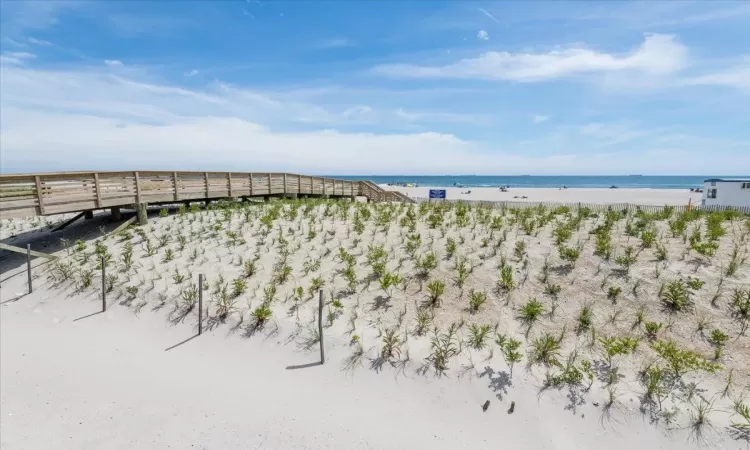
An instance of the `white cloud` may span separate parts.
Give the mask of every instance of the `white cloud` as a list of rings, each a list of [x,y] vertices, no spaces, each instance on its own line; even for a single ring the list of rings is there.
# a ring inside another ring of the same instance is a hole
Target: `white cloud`
[[[322,42],[317,46],[320,48],[341,48],[354,46],[354,42],[347,38],[333,38]]]
[[[638,127],[631,123],[623,122],[618,122],[614,123],[590,123],[579,127],[578,130],[581,136],[588,140],[594,141],[599,145],[607,146],[625,143],[633,140],[660,135],[669,130],[661,128],[644,128]]]
[[[534,124],[539,124],[548,121],[550,118],[550,116],[544,115],[536,115],[534,116],[533,116],[532,120]]]
[[[27,30],[34,29],[38,30],[53,27],[59,22],[59,17],[69,10],[78,9],[87,6],[87,2],[72,0],[57,0],[55,1],[19,1],[3,2],[2,7],[3,31],[8,34],[13,35],[21,35]]]
[[[198,70],[194,69],[185,73],[186,78],[187,77],[191,77],[196,75],[199,73]]]
[[[113,67],[118,66],[122,66],[124,65],[121,61],[117,60],[104,60],[104,63],[108,66]]]
[[[38,39],[31,37],[27,39],[29,43],[36,45],[43,46],[51,46],[52,44],[50,41]]]
[[[480,8],[478,8],[478,12],[479,11],[494,22],[500,24],[502,23],[497,19],[494,16],[484,9]]]
[[[599,74],[618,72],[640,73],[646,75],[665,75],[677,72],[686,66],[688,57],[688,49],[670,35],[646,34],[640,47],[624,55],[605,53],[582,47],[577,47],[540,53],[487,52],[475,58],[462,59],[452,64],[440,66],[423,66],[408,64],[380,65],[375,68],[376,72],[389,76],[407,78],[456,78],[536,82],[578,75]]]
[[[489,38],[489,34],[484,30],[480,30],[477,34],[477,38],[481,40],[488,40]]]
[[[681,81],[681,84],[689,86],[720,86],[740,89],[750,91],[750,62],[745,66],[740,66],[702,75],[686,78]]]
[[[602,153],[601,147],[627,130],[602,124],[571,131],[562,142],[550,134],[545,141],[527,144],[471,141],[446,132],[386,132],[377,126],[350,132],[340,130],[343,124],[376,122],[388,116],[410,123],[422,120],[459,120],[447,112],[383,111],[366,104],[350,105],[340,111],[286,97],[219,83],[197,90],[116,76],[102,67],[62,71],[21,66],[1,66],[0,71],[0,107],[3,119],[0,137],[0,166],[5,170],[44,170],[131,169],[137,167],[182,170],[285,170],[306,173],[336,173],[366,174],[418,172],[428,174],[461,173],[493,174],[502,173],[688,173],[725,172],[743,161],[728,153],[705,158],[705,141],[694,149],[671,148],[653,150],[647,147]],[[678,155],[677,165],[669,158]],[[644,169],[644,160],[649,162],[648,171]]]
[[[3,52],[0,56],[0,63],[4,64],[13,65],[22,65],[28,60],[36,58],[36,55],[26,52]]]

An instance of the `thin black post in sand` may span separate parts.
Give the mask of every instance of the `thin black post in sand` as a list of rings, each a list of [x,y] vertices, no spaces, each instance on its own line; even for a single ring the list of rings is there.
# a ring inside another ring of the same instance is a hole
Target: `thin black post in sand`
[[[107,304],[106,303],[106,294],[107,290],[106,285],[106,272],[105,257],[103,256],[101,257],[102,277],[102,312],[106,311]]]
[[[198,331],[198,335],[202,335],[203,311],[203,285],[204,275],[199,273],[198,284],[198,289],[199,293],[198,298],[199,304],[198,317],[199,315]]]
[[[323,328],[323,319],[322,321],[323,313],[323,305],[324,301],[323,296],[323,290],[319,290],[319,304],[318,325],[319,333],[320,353],[320,357],[321,365],[325,363],[324,341]]]
[[[32,282],[31,261],[31,245],[27,243],[27,264],[28,286],[28,290],[29,294],[31,294],[33,289],[32,288]]]

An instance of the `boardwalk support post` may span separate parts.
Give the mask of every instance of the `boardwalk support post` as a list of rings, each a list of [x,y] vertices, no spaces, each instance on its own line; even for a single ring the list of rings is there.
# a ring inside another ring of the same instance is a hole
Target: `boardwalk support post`
[[[147,208],[148,204],[146,203],[141,203],[137,204],[137,217],[139,225],[146,225],[148,217],[147,216]]]
[[[121,210],[120,207],[113,207],[110,209],[111,213],[111,220],[114,221],[118,221],[122,220]]]

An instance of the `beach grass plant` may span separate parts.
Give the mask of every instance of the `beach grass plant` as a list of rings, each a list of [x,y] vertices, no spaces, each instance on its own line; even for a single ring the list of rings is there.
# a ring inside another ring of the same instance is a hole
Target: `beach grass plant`
[[[486,347],[486,342],[490,329],[490,325],[483,325],[469,324],[469,337],[468,342],[470,347],[477,350],[480,350]]]
[[[665,283],[660,290],[660,298],[663,304],[672,311],[683,311],[690,307],[690,299],[687,285],[683,280],[679,279]]]
[[[544,304],[535,298],[531,298],[523,305],[519,309],[517,317],[529,329],[541,318],[545,311]]]
[[[469,307],[470,311],[474,313],[478,312],[481,307],[486,301],[487,297],[486,293],[472,289],[469,293]]]
[[[427,359],[431,363],[435,370],[436,374],[441,375],[448,369],[449,359],[459,354],[459,347],[456,341],[455,332],[453,327],[443,334],[436,328],[430,342],[430,353]]]
[[[416,315],[415,333],[419,336],[422,336],[433,322],[434,316],[430,310],[417,308]]]
[[[578,314],[576,318],[576,330],[579,334],[588,331],[592,328],[594,319],[593,312],[593,308],[589,304],[584,304]]]
[[[637,261],[637,255],[635,249],[631,246],[627,246],[623,251],[622,255],[616,257],[615,262],[622,267],[625,272],[629,274],[630,273],[630,269]]]
[[[513,267],[509,265],[505,265],[501,267],[500,274],[500,278],[498,282],[498,286],[503,290],[507,292],[512,290],[515,286],[513,274]]]
[[[540,364],[547,367],[559,365],[559,360],[561,349],[561,343],[556,337],[548,333],[546,333],[541,336],[534,339],[531,343],[529,355],[529,361],[534,364]]]
[[[426,288],[428,293],[429,301],[430,306],[435,307],[440,306],[441,298],[445,291],[445,283],[441,280],[432,280],[427,284]]]
[[[618,298],[620,295],[622,290],[621,287],[617,286],[610,286],[607,292],[607,298],[612,301],[615,302]]]
[[[402,282],[402,278],[399,274],[395,273],[386,272],[378,279],[381,290],[385,293],[388,298],[392,297],[394,289]]]
[[[504,359],[509,368],[509,374],[512,378],[514,364],[522,362],[523,356],[519,350],[522,342],[506,335],[497,333],[495,340],[495,343],[500,349]]]
[[[664,361],[675,377],[680,378],[687,373],[697,371],[703,371],[711,373],[718,371],[722,366],[708,361],[704,358],[694,351],[681,348],[672,340],[654,341],[650,346]]]
[[[457,258],[455,268],[456,272],[456,276],[454,278],[454,282],[457,287],[462,288],[467,280],[470,274],[471,270],[467,263],[465,258]]]

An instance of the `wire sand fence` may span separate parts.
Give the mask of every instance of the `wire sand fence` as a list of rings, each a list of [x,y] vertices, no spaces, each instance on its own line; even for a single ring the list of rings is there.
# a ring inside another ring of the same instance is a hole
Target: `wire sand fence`
[[[543,202],[491,201],[475,200],[453,199],[430,199],[422,197],[411,197],[417,203],[423,203],[427,202],[434,203],[449,203],[454,204],[463,203],[496,208],[516,208],[520,209],[525,208],[533,208],[542,207],[552,209],[566,207],[574,210],[585,208],[592,211],[599,212],[611,210],[640,210],[646,213],[656,213],[668,208],[678,213],[689,210],[699,210],[709,212],[732,210],[746,215],[750,215],[750,206],[741,207],[713,205],[642,205],[630,203],[614,203],[606,204],[577,202],[573,203],[557,202]]]

